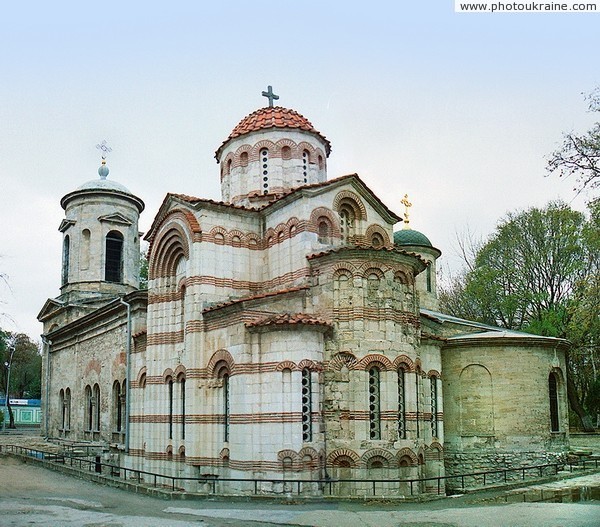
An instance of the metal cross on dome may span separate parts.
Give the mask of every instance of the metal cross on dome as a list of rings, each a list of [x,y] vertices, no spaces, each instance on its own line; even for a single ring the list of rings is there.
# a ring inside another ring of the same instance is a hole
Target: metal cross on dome
[[[405,206],[404,219],[404,229],[409,229],[409,222],[410,224],[409,215],[409,210],[411,206],[412,208],[412,204],[408,199],[408,194],[405,194],[403,200],[402,198],[401,203]]]
[[[112,148],[108,146],[106,140],[103,140],[102,142],[96,145],[96,148],[100,150],[101,152],[102,159],[105,160],[108,154],[108,153],[112,152]]]
[[[279,99],[279,96],[273,93],[272,87],[270,84],[267,91],[263,91],[261,96],[267,97],[269,101],[269,107],[273,107],[273,101]]]

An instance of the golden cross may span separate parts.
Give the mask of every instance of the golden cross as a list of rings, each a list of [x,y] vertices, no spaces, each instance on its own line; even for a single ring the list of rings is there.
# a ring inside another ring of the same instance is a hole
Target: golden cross
[[[409,221],[410,223],[409,216],[409,210],[411,206],[412,208],[412,204],[408,199],[408,194],[405,194],[403,200],[402,198],[401,203],[405,206],[404,219],[404,229],[409,229]]]

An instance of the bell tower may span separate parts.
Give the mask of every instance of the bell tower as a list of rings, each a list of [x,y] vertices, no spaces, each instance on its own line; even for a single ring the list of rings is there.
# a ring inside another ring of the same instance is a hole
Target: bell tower
[[[126,294],[139,288],[139,270],[140,236],[138,228],[139,215],[144,209],[144,202],[134,195],[124,186],[107,178],[109,171],[106,161],[106,155],[112,150],[104,142],[96,146],[102,151],[102,163],[98,171],[99,179],[88,181],[75,190],[65,195],[61,200],[61,205],[65,212],[65,217],[58,228],[63,236],[62,248],[61,301],[90,300],[99,297]]]

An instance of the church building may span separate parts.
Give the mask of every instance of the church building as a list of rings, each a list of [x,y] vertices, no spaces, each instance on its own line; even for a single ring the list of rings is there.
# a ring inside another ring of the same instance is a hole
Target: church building
[[[221,185],[221,201],[168,192],[145,238],[149,242],[147,291],[139,288],[140,234],[137,223],[145,203],[122,185],[110,179],[104,158],[97,178],[66,194],[61,200],[63,261],[60,296],[47,300],[38,317],[44,325],[43,435],[62,441],[88,441],[102,448],[123,467],[199,479],[185,484],[186,490],[202,492],[205,480],[219,478],[219,492],[241,494],[254,491],[253,479],[316,480],[301,485],[302,494],[319,495],[325,491],[321,480],[354,479],[331,487],[339,496],[364,495],[371,487],[364,480],[386,480],[386,495],[409,495],[409,486],[388,480],[428,478],[562,461],[568,447],[565,341],[515,332],[452,317],[439,311],[436,289],[436,262],[441,253],[425,236],[387,207],[356,173],[328,179],[327,165],[332,143],[297,111],[273,105],[274,94],[269,86],[269,104],[244,117],[215,151]],[[269,494],[290,491],[283,483],[261,482],[259,491]],[[435,481],[423,481],[412,489],[415,494],[434,491]],[[460,477],[447,480],[447,489],[461,487]]]

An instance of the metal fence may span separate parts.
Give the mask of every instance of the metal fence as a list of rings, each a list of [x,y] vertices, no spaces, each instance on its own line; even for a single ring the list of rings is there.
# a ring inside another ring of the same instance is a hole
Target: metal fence
[[[465,483],[471,480],[483,487],[488,485],[556,474],[567,465],[572,472],[574,468],[599,468],[600,459],[580,460],[574,463],[554,463],[435,477],[407,479],[349,479],[331,478],[317,479],[255,478],[223,478],[216,476],[186,477],[168,475],[120,466],[102,461],[100,454],[91,458],[75,456],[71,452],[57,453],[13,445],[0,446],[0,453],[3,452],[65,465],[78,469],[132,483],[173,491],[185,491],[185,484],[194,482],[202,485],[207,493],[215,495],[224,495],[228,494],[223,487],[231,483],[239,483],[253,495],[274,494],[273,486],[281,487],[280,493],[301,495],[304,490],[317,489],[319,495],[344,497],[344,484],[350,484],[363,491],[369,490],[374,497],[383,496],[389,497],[403,485],[412,496],[423,488],[429,493],[445,494],[447,482],[461,483],[460,488],[465,489]],[[265,485],[271,485],[271,491],[265,491]]]

